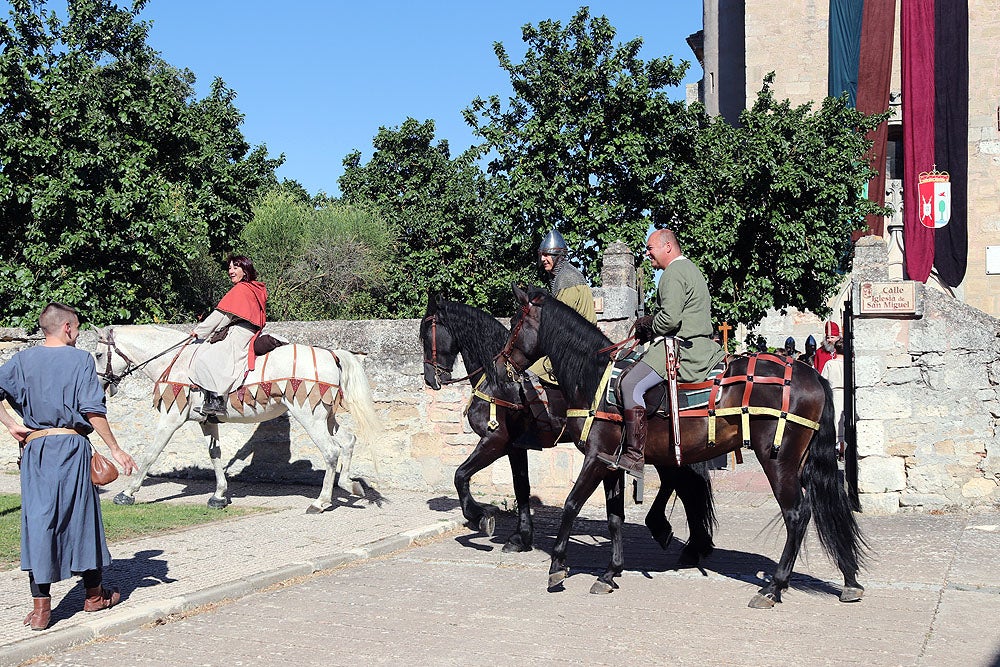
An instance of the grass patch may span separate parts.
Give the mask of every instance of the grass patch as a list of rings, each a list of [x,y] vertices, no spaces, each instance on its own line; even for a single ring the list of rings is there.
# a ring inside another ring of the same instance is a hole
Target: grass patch
[[[250,514],[269,511],[265,508],[245,507],[228,507],[223,511],[209,508],[202,504],[160,503],[143,503],[130,506],[115,505],[110,501],[101,501],[106,537],[109,543]],[[20,542],[21,498],[19,494],[0,494],[0,570],[8,570],[20,564]]]

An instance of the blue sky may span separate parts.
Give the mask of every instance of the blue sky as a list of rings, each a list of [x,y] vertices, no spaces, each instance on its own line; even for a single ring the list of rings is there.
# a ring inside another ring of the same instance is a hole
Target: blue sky
[[[447,139],[455,156],[474,142],[460,112],[477,96],[510,95],[509,79],[498,66],[492,44],[500,40],[516,62],[523,53],[520,26],[551,18],[566,23],[584,2],[545,0],[458,1],[308,0],[150,0],[140,17],[152,22],[148,43],[173,65],[190,69],[198,77],[197,92],[203,97],[214,77],[221,77],[237,94],[236,105],[245,115],[244,134],[252,145],[266,144],[270,155],[286,154],[286,161],[277,176],[299,181],[311,192],[337,193],[343,158],[354,149],[361,150],[365,160],[371,156],[371,143],[380,126],[398,127],[407,117],[435,121],[437,139]],[[593,15],[606,15],[617,30],[619,43],[640,35],[644,40],[643,59],[669,55],[692,62],[686,82],[700,80],[702,72],[684,39],[701,28],[702,3],[695,0],[604,0],[587,3]],[[65,0],[50,0],[49,7],[62,12]],[[671,96],[682,100],[685,91],[678,87]],[[6,15],[7,2],[0,2]]]
[[[266,144],[271,155],[285,154],[286,162],[277,175],[299,181],[312,193],[322,190],[336,195],[344,156],[355,148],[362,151],[365,161],[371,156],[371,143],[380,126],[398,126],[408,117],[435,121],[436,137],[448,140],[454,157],[475,141],[460,112],[477,96],[510,95],[509,79],[498,65],[492,44],[499,40],[518,61],[524,52],[520,29],[525,24],[552,18],[566,23],[583,3],[552,0],[453,1],[229,0],[150,0],[141,17],[153,22],[148,42],[173,65],[190,69],[197,75],[199,96],[217,75],[239,94],[235,103],[246,116],[243,132],[253,145]],[[589,3],[592,15],[606,15],[618,31],[618,42],[642,35],[644,59],[669,55],[692,62],[687,81],[698,81],[702,72],[684,39],[701,28],[701,3],[693,0],[613,0]],[[682,87],[674,95],[683,99]]]

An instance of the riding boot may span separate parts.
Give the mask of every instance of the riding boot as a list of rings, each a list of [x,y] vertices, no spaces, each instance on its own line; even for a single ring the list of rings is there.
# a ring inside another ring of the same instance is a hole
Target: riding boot
[[[207,417],[216,416],[222,416],[226,415],[227,411],[225,404],[225,398],[219,394],[203,388],[204,400],[199,412]]]
[[[117,588],[107,588],[99,585],[92,588],[86,588],[86,598],[84,608],[84,612],[94,612],[110,608],[120,601],[120,594]]]
[[[623,410],[626,451],[616,458],[606,454],[598,454],[598,459],[608,464],[609,468],[614,469],[620,468],[637,479],[642,479],[644,470],[644,451],[647,435],[647,429],[646,408],[641,406]]]
[[[38,631],[46,629],[50,623],[51,615],[51,597],[33,597],[33,611],[25,618],[24,625],[30,625],[31,629]]]

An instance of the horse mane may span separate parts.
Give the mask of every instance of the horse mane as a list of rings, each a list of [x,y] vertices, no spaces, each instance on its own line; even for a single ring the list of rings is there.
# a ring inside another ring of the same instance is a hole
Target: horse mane
[[[442,301],[438,304],[438,312],[456,340],[461,351],[467,372],[473,372],[480,368],[485,370],[489,379],[495,383],[498,379],[495,365],[493,360],[505,344],[510,331],[487,312],[460,302]]]
[[[596,394],[602,376],[610,359],[610,352],[597,352],[603,348],[609,346],[611,342],[596,325],[590,322],[571,307],[561,302],[544,290],[533,288],[529,293],[529,298],[536,301],[541,300],[541,324],[539,334],[539,342],[548,355],[560,386],[568,397],[577,401],[591,401]]]

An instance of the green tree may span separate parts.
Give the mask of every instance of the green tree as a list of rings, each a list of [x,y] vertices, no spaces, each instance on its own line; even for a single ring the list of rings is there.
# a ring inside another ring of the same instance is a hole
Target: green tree
[[[851,233],[863,228],[866,214],[888,212],[866,199],[866,184],[872,173],[863,156],[872,143],[864,136],[889,114],[867,116],[848,106],[845,98],[826,98],[818,111],[809,104],[793,107],[788,100],[776,101],[771,88],[773,73],[767,77],[752,107],[741,112],[738,126],[732,126],[720,117],[710,118],[699,108],[699,126],[684,160],[677,162],[669,190],[665,192],[668,204],[655,212],[657,226],[673,227],[686,253],[707,273],[716,320],[755,327],[771,307],[783,312],[791,307],[824,315],[829,311],[826,302],[851,269]]]
[[[269,287],[268,317],[273,320],[314,320],[363,316],[370,307],[369,294],[380,290],[387,279],[387,259],[393,247],[393,232],[385,221],[360,207],[346,204],[329,204],[316,207],[293,189],[279,188],[268,194],[255,206],[253,219],[241,232],[238,248],[253,259],[260,277]]]
[[[643,246],[650,222],[649,211],[661,207],[676,157],[687,151],[690,119],[683,103],[670,101],[666,89],[680,84],[688,64],[675,65],[671,57],[643,60],[638,56],[643,43],[640,37],[615,46],[615,29],[605,16],[591,18],[585,6],[566,25],[550,20],[521,28],[527,51],[522,62],[513,64],[501,42],[493,45],[501,67],[509,74],[514,94],[504,109],[499,96],[475,99],[463,114],[477,136],[484,140],[479,153],[489,159],[488,170],[503,216],[513,225],[509,233],[523,248],[519,262],[527,263],[546,230],[559,227],[590,281],[598,283],[604,248],[617,239],[637,250]]]
[[[240,130],[244,116],[234,107],[235,92],[216,79],[207,98],[194,99],[192,72],[171,67],[146,44],[148,24],[136,20],[145,2],[136,0],[129,11],[107,0],[68,0],[65,23],[41,1],[12,0],[9,16],[0,23],[0,218],[10,233],[0,238],[0,323],[30,326],[41,307],[51,299],[77,305],[93,322],[169,320],[187,315],[199,300],[188,274],[205,255],[222,256],[249,217],[258,191],[275,182],[274,171],[284,158],[269,159],[263,146],[251,150]]]
[[[417,317],[423,315],[428,292],[448,293],[471,304],[504,313],[509,312],[511,280],[525,278],[525,267],[513,259],[509,249],[512,243],[507,229],[502,229],[494,223],[485,178],[470,153],[452,160],[446,140],[435,142],[433,120],[422,122],[409,118],[398,128],[381,128],[373,141],[374,152],[370,161],[362,166],[360,151],[351,152],[344,160],[345,172],[339,182],[344,202],[370,206],[393,225],[397,238],[396,250],[389,263],[390,279],[386,290],[371,293],[369,315],[379,317]]]

